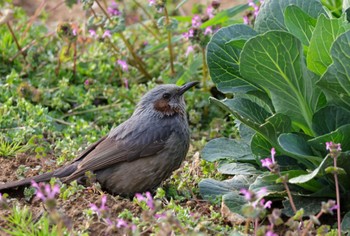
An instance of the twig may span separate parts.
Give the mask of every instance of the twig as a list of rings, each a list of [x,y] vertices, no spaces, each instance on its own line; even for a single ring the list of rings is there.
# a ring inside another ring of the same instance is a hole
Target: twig
[[[23,50],[22,49],[18,42],[18,41],[15,35],[9,22],[6,23],[9,30],[15,42],[18,49],[18,51],[19,51],[23,53],[21,53],[23,56],[25,60],[25,56],[24,52],[21,51]]]
[[[168,46],[169,53],[170,59],[171,74],[172,76],[175,75],[175,72],[173,58],[173,51],[171,39],[172,39],[171,31],[168,28],[167,30]],[[164,12],[166,19],[166,27],[168,27],[170,23],[170,21],[167,9],[168,8],[164,7]]]

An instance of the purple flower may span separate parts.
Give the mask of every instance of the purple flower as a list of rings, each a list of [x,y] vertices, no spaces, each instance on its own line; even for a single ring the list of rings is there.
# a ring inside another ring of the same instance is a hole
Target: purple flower
[[[128,63],[127,65],[126,61],[118,59],[117,61],[117,65],[118,63],[121,67],[123,71],[128,71]]]
[[[339,151],[343,150],[341,148],[341,144],[338,143],[338,144],[331,142],[326,142],[326,150],[332,151],[334,150]]]
[[[90,29],[89,32],[90,36],[94,38],[97,36],[96,31],[92,29]]]
[[[94,204],[90,204],[90,208],[94,211],[100,216],[101,215],[108,210],[108,207],[106,206],[107,196],[105,195],[103,195],[101,199],[101,205],[100,207],[96,207],[98,206]]]
[[[75,36],[77,36],[77,29],[75,28],[72,29],[72,34]]]
[[[192,27],[197,28],[199,28],[201,25],[201,19],[199,15],[195,15],[192,19]]]
[[[116,16],[121,15],[121,13],[119,9],[117,4],[113,2],[112,5],[107,8],[107,12],[112,16]]]
[[[153,198],[150,192],[146,192],[146,197],[145,197],[141,194],[140,193],[136,193],[135,196],[138,200],[140,202],[146,202],[146,205],[152,210],[154,210],[155,209],[154,202]]]
[[[271,171],[275,171],[274,170],[273,166],[274,167],[276,163],[275,160],[275,155],[276,153],[275,148],[272,148],[271,151],[271,158],[266,158],[261,160],[262,166],[267,168]]]
[[[272,170],[270,166],[273,164],[273,163],[271,158],[266,158],[261,160],[262,166],[267,168],[271,171]]]
[[[247,25],[249,24],[249,17],[246,15],[244,15],[243,18],[243,23]]]
[[[254,16],[256,17],[258,15],[259,11],[259,6],[256,4],[255,4],[254,0],[248,0],[248,5],[254,8]]]
[[[148,0],[149,4],[149,6],[157,5],[156,4],[156,0]]]
[[[209,19],[213,18],[214,16],[213,11],[214,13],[214,8],[212,6],[208,6],[206,10],[206,12],[209,17]]]
[[[265,203],[265,199],[261,199],[260,202],[260,207],[261,205],[264,209],[271,208],[272,202],[271,200],[270,202],[270,200]]]
[[[240,192],[241,193],[245,196],[244,197],[247,201],[251,201],[253,197],[254,193],[253,193],[247,189],[241,189]]]
[[[191,45],[187,47],[186,53],[185,54],[187,58],[191,52],[192,53],[194,51],[194,47]]]
[[[265,234],[265,236],[278,236],[278,234],[277,234],[272,231],[267,231]]]
[[[127,222],[125,220],[121,219],[120,220],[118,217],[116,226],[117,228],[128,227],[129,226]]]
[[[89,80],[88,79],[84,81],[84,85],[88,86],[89,84]]]
[[[55,184],[52,188],[50,184],[39,183],[41,184],[36,183],[33,179],[31,182],[33,188],[34,187],[36,190],[36,197],[42,200],[43,201],[51,200],[55,198],[55,197],[60,191],[59,185]]]
[[[188,40],[188,39],[193,37],[194,35],[194,29],[192,28],[187,32],[182,34],[185,39]]]
[[[207,27],[206,28],[204,32],[204,35],[212,34],[213,32],[211,26],[209,26]]]
[[[103,33],[102,38],[109,37],[110,38],[111,37],[111,33],[110,30],[107,30]]]

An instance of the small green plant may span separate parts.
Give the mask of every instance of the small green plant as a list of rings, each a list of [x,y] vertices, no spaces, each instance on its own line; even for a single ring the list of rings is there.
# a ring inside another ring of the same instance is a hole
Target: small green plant
[[[17,155],[15,154],[22,153],[28,150],[29,148],[28,146],[24,145],[20,142],[15,142],[17,141],[11,142],[7,142],[4,137],[0,136],[0,156],[5,157],[13,157]]]

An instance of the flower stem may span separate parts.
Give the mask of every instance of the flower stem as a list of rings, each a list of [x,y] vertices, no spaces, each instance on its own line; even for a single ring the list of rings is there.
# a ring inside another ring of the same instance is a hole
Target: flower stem
[[[175,75],[175,72],[173,58],[173,51],[171,39],[172,39],[171,31],[168,28],[167,30],[168,46],[168,47],[170,58],[171,75]],[[166,7],[164,7],[164,12],[166,19],[166,27],[168,27],[170,23],[169,15]]]
[[[340,196],[339,185],[337,173],[335,170],[334,175],[336,191],[336,196],[337,206],[337,220],[338,232],[338,236],[341,236],[341,217],[340,200]],[[337,169],[337,157],[334,157],[334,168]]]
[[[201,47],[202,54],[203,60],[202,58],[203,70],[203,81],[202,79],[203,90],[206,91],[207,89],[207,82],[208,72],[208,68],[206,62],[206,53],[205,48]]]
[[[295,214],[297,211],[297,210],[295,206],[293,198],[291,192],[287,183],[287,180],[283,180],[283,183],[285,188],[287,192],[288,197],[293,211]],[[280,173],[278,174],[283,178]]]

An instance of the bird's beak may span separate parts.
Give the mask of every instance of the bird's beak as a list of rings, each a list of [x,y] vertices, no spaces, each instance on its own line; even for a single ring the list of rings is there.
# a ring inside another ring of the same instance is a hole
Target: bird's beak
[[[178,95],[181,95],[185,93],[185,92],[199,83],[198,81],[192,81],[194,82],[189,82],[181,86],[179,92],[178,90]]]

